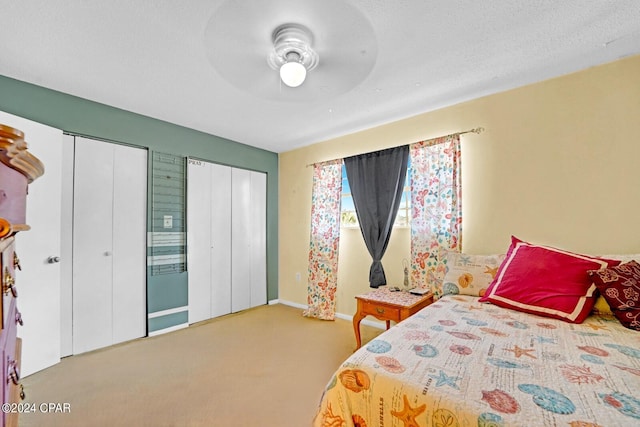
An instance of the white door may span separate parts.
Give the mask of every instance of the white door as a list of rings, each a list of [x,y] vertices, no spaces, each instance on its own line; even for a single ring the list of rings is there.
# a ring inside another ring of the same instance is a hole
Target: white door
[[[212,184],[211,199],[211,216],[210,220],[211,230],[210,240],[211,244],[210,256],[211,272],[211,318],[231,313],[232,290],[231,277],[231,222],[232,218],[231,199],[231,185],[232,167],[211,164],[211,180]]]
[[[32,227],[30,231],[19,233],[16,240],[16,251],[21,260],[22,270],[17,272],[18,308],[23,315],[24,325],[18,327],[18,334],[23,341],[21,374],[26,376],[55,364],[60,361],[60,263],[46,261],[51,257],[60,257],[61,189],[62,131],[48,126],[5,113],[0,111],[0,123],[14,127],[23,131],[31,153],[41,160],[45,167],[45,173],[28,187],[26,222]]]
[[[211,208],[211,171],[209,163],[197,160],[189,159],[187,171],[187,225],[188,233],[187,237],[188,289],[188,296],[189,308],[188,321],[191,324],[211,318],[211,267],[210,262],[211,244],[210,240],[211,230],[210,212]]]
[[[193,159],[188,160],[187,183],[188,270],[189,274],[189,324],[231,313],[231,227],[231,171],[230,167]]]
[[[267,304],[267,292],[266,243],[266,173],[251,172],[251,225],[252,229],[251,248],[251,307]]]
[[[76,137],[75,142],[73,248],[73,300],[72,309],[73,353],[80,353],[140,337],[146,335],[146,234],[147,154],[145,150]]]
[[[232,211],[233,215],[232,224],[232,311],[235,312],[267,303],[266,280],[266,174],[258,172],[234,168],[232,174]]]
[[[73,247],[73,352],[75,354],[111,345],[113,341],[112,326],[112,312],[113,250],[112,241],[113,217],[112,213],[113,199],[114,152],[112,146],[106,143],[82,138],[76,138],[75,151]]]
[[[61,202],[62,206],[61,233],[61,296],[60,300],[61,304],[60,308],[61,314],[61,357],[65,357],[73,354],[72,312],[73,308],[73,290],[72,286],[73,280],[73,243],[72,239],[73,235],[73,192],[75,147],[74,136],[64,135],[62,146],[62,191]]]
[[[146,237],[147,209],[147,150],[112,144],[114,151],[114,193],[112,210],[113,214],[113,271],[112,275],[113,321],[113,344],[145,336],[147,328],[146,299]]]
[[[189,274],[189,323],[193,323],[266,303],[266,174],[190,159],[188,163],[187,186],[188,268]]]
[[[232,311],[237,312],[251,307],[251,276],[252,264],[251,253],[252,227],[251,220],[252,216],[251,183],[251,171],[234,168],[232,172],[232,212],[233,216],[232,225],[232,243],[231,247],[232,257]]]

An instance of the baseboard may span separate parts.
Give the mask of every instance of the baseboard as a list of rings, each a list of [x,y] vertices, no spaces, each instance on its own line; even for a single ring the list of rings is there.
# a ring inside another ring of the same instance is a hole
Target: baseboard
[[[366,319],[366,318],[361,321],[361,324],[373,327],[380,329],[386,329],[386,323],[384,322],[374,320]],[[353,315],[348,315],[340,313],[337,313],[334,315],[338,318],[352,322],[353,320]]]
[[[281,304],[297,308],[305,310],[308,308],[308,305],[301,304],[285,300],[278,300],[278,303]]]
[[[308,305],[301,304],[285,300],[271,300],[275,302],[273,304],[281,304],[304,310],[308,309]],[[381,329],[386,329],[386,323],[384,322],[366,319],[361,320],[361,324]],[[334,317],[351,322],[353,321],[353,315],[350,315],[342,313],[336,313]],[[271,301],[269,302],[270,306],[272,303]]]

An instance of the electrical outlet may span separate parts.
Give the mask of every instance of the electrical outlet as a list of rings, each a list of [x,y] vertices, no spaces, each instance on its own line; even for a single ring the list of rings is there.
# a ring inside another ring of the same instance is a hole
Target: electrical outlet
[[[299,283],[301,282],[301,274],[300,272],[296,272],[295,277],[296,282]]]

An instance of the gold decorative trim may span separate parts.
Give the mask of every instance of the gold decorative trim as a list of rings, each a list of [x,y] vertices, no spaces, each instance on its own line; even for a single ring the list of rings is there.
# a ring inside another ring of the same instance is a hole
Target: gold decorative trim
[[[5,137],[11,139],[24,139],[24,133],[21,131],[15,128],[8,126],[0,124],[0,136]]]
[[[0,125],[0,161],[6,165],[18,171],[27,177],[29,184],[44,174],[44,166],[40,160],[27,151],[28,145],[24,139],[24,133],[17,129],[4,125]]]
[[[12,224],[4,218],[0,217],[0,239],[2,239],[18,232],[30,230],[30,226],[26,224]]]

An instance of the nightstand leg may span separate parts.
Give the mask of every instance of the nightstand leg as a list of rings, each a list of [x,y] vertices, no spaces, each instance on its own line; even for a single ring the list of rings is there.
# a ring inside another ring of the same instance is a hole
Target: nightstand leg
[[[356,339],[356,349],[353,351],[360,349],[361,345],[360,322],[365,316],[358,310],[354,316],[353,319],[353,323],[354,331]]]
[[[390,322],[388,319],[386,322],[386,329],[388,330],[390,327]]]

